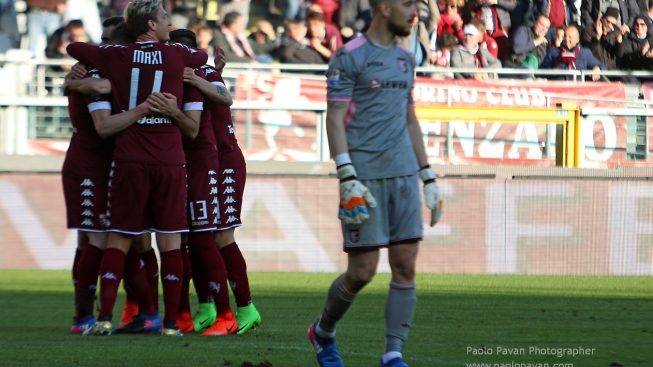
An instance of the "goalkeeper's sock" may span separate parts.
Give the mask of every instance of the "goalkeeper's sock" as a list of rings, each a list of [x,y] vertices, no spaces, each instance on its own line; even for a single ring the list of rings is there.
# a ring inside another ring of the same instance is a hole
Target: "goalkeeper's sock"
[[[248,279],[246,262],[237,244],[234,242],[220,249],[220,251],[227,269],[227,276],[230,282],[233,293],[238,307],[245,307],[251,303],[251,296]],[[217,311],[221,312],[224,310],[219,310]]]
[[[165,311],[164,322],[172,323],[176,323],[176,318],[179,306],[181,291],[181,282],[183,275],[183,264],[181,256],[181,251],[178,249],[162,252],[161,253],[161,276],[163,287]]]
[[[95,298],[99,269],[103,258],[104,251],[89,243],[84,249],[80,257],[77,268],[78,274],[77,291],[79,295],[76,314],[78,319],[88,315],[92,315]]]
[[[150,249],[142,254],[141,252],[141,257],[145,264],[146,277],[148,281],[150,294],[151,299],[157,313],[158,312],[159,294],[159,267],[155,251],[154,249]]]
[[[340,320],[354,301],[356,294],[351,292],[344,287],[344,274],[342,274],[333,282],[329,290],[325,304],[322,313],[321,317],[318,323],[318,329],[327,333],[334,333],[336,322]]]
[[[411,283],[401,284],[393,282],[390,285],[385,311],[386,325],[386,352],[396,351],[401,352],[404,343],[407,339],[413,318],[417,299],[416,296],[415,284]]]
[[[125,253],[118,249],[114,248],[108,248],[104,253],[100,267],[100,310],[98,318],[99,321],[111,321],[113,309],[117,295],[119,284],[123,277],[125,262]]]

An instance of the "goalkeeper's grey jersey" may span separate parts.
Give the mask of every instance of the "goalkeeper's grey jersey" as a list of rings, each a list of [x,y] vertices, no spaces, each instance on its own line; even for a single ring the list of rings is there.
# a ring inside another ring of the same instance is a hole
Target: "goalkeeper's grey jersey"
[[[414,63],[412,55],[406,50],[397,45],[387,48],[374,44],[364,36],[359,36],[343,46],[330,61],[327,77],[327,97],[329,101],[342,101],[349,102],[349,110],[345,121],[346,133],[350,156],[360,179],[377,179],[410,175],[418,172],[418,165],[409,136],[406,121],[406,107],[413,104],[411,93],[414,79]]]

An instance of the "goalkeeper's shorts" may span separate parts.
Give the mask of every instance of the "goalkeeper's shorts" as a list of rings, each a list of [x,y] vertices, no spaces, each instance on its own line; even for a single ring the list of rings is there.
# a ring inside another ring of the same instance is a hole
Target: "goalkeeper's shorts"
[[[362,250],[379,247],[384,247],[402,243],[416,242],[422,239],[422,213],[419,178],[417,174],[393,178],[364,180],[360,182],[367,187],[377,201],[377,207],[369,209],[369,218],[360,225],[347,224],[341,223],[344,241],[344,250],[348,252],[354,250]]]

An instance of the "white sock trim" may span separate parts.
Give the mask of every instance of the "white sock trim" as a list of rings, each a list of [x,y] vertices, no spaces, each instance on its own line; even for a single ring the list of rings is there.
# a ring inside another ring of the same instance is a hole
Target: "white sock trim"
[[[398,351],[388,351],[390,352],[386,352],[382,357],[382,360],[384,364],[389,362],[391,360],[400,357],[398,358],[402,358],[402,353]]]

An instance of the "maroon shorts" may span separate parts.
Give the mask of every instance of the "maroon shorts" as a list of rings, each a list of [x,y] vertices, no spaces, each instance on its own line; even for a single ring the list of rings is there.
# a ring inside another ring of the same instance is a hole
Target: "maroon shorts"
[[[67,228],[93,232],[103,232],[107,229],[105,221],[105,217],[107,205],[107,192],[109,176],[109,172],[91,172],[83,177],[78,177],[64,171],[62,174],[62,182],[66,207],[67,221]]]
[[[246,166],[238,160],[232,160],[228,157],[224,157],[220,151],[220,167],[218,196],[220,212],[220,216],[218,222],[218,230],[224,230],[240,226],[241,224],[241,213],[242,201],[246,178]]]
[[[185,165],[166,165],[131,162],[115,162],[115,166],[112,171],[109,188],[109,200],[107,218],[109,231],[130,234],[140,234],[149,231],[164,233],[188,232],[188,225],[185,213],[187,197],[186,172]]]
[[[195,158],[187,155],[188,203],[188,220],[190,231],[194,232],[207,231],[215,231],[219,222],[219,200],[218,196],[219,184],[219,175],[217,156],[217,152],[207,152],[207,156]]]

